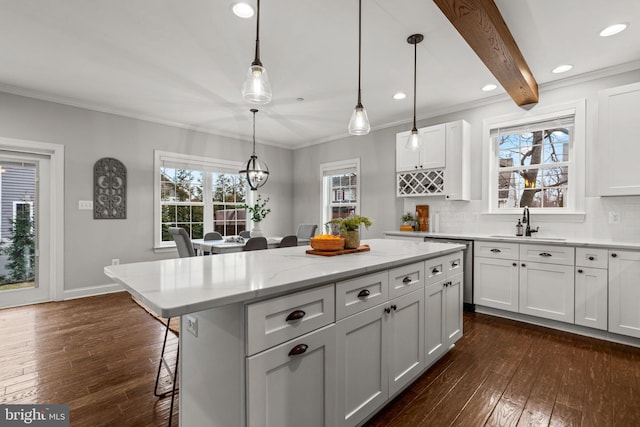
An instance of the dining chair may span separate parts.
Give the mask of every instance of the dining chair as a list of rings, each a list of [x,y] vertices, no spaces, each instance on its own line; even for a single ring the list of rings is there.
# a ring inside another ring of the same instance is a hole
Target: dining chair
[[[173,240],[175,241],[179,256],[182,258],[187,257],[192,257],[196,256],[190,237],[186,231],[186,230],[180,227],[169,227],[168,231],[172,236]]]
[[[213,231],[215,232],[209,232],[204,235],[204,241],[217,240],[224,240],[223,236],[218,232]],[[203,255],[210,255],[210,252],[206,251],[203,251]]]
[[[299,225],[296,234],[297,238],[303,240],[308,240],[315,235],[317,229],[317,225],[315,224],[306,224],[304,223]]]
[[[249,238],[249,239],[246,243],[243,248],[243,252],[244,251],[263,250],[268,248],[267,239],[264,237],[252,237],[254,238]]]
[[[293,235],[290,235],[283,237],[279,244],[278,248],[290,247],[297,246],[298,244],[298,240],[297,236]]]
[[[248,230],[244,230],[239,233],[239,236],[244,238],[249,239],[250,237],[250,231]]]

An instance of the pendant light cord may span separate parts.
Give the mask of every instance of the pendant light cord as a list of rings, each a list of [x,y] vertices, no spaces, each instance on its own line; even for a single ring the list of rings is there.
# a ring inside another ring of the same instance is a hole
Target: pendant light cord
[[[256,32],[256,37],[255,56],[254,63],[253,61],[252,65],[258,65],[262,66],[260,59],[260,52],[259,43],[260,45],[259,36],[260,12],[260,0],[257,0],[257,10],[256,17],[257,15]]]
[[[414,99],[414,103],[413,108],[414,106],[413,123],[413,129],[411,130],[417,130],[416,123],[416,84],[417,76],[416,78],[417,72],[417,43],[415,43],[414,46]]]
[[[359,22],[358,26],[359,32],[359,39],[358,49],[359,53],[358,64],[358,98],[357,107],[362,109],[361,98],[361,17],[361,4],[362,0],[359,0]]]
[[[253,152],[252,156],[253,158],[256,154],[255,153],[255,148],[256,144],[255,139],[255,115],[258,110],[254,109],[252,109],[253,117]]]

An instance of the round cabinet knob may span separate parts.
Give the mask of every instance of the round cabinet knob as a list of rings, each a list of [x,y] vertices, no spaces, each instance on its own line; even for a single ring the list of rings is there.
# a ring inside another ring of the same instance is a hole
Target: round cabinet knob
[[[617,257],[617,254],[616,253],[612,253],[611,255],[613,258]]]
[[[593,256],[589,256],[588,259],[588,260],[593,261],[595,258]]]
[[[577,272],[579,273],[583,273],[583,270],[582,269],[578,269]]]
[[[512,264],[514,267],[518,265],[517,264],[516,262],[512,262],[514,263]]]
[[[524,263],[521,264],[522,267],[526,267],[526,264]]]

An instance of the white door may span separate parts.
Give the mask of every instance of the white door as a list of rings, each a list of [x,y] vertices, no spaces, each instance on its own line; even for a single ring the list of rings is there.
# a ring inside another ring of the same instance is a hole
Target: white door
[[[444,319],[445,299],[445,279],[442,280],[425,287],[425,365],[429,366],[437,360],[446,350],[446,337],[443,323]]]
[[[611,250],[609,260],[609,331],[616,333],[630,336],[640,338],[640,296],[640,252],[623,251]]]
[[[51,210],[50,183],[51,163],[49,155],[12,151],[2,151],[2,139],[0,141],[0,308],[22,305],[53,300],[53,290],[51,274],[52,256],[50,248],[52,226],[51,222],[52,214]]]
[[[452,276],[447,280],[447,284],[445,292],[445,315],[444,319],[445,334],[447,341],[447,348],[449,347],[462,337],[463,331],[463,274],[457,274]]]
[[[519,309],[520,313],[566,322],[574,323],[574,266],[529,262],[521,264],[520,273],[520,290]]]
[[[479,305],[517,312],[518,308],[519,280],[519,273],[518,264],[515,260],[499,259],[495,259],[480,257],[475,257],[474,262],[474,302]]]

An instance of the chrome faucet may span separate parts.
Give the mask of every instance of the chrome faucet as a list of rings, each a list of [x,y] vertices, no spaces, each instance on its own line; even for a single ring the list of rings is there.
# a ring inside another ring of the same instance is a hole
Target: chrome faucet
[[[538,231],[539,227],[536,227],[536,229],[531,229],[530,224],[530,215],[528,206],[525,206],[524,208],[522,222],[524,224],[526,224],[525,235],[525,236],[530,237],[531,237],[531,233],[539,232]]]

